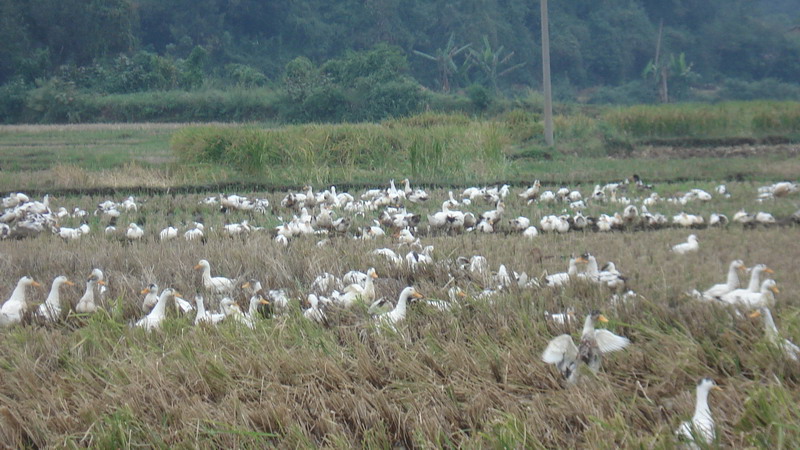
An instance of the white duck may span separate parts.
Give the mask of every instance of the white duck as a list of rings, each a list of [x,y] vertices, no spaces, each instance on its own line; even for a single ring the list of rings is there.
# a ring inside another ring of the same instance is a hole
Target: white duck
[[[232,299],[228,297],[224,297],[220,302],[220,306],[226,317],[226,319],[230,317],[240,323],[246,326],[251,329],[255,328],[254,322],[242,312],[238,304],[235,303]]]
[[[567,308],[566,312],[558,313],[551,313],[547,311],[544,311],[544,315],[546,320],[561,325],[567,325],[575,320],[575,316],[573,308]]]
[[[79,313],[94,313],[97,309],[97,305],[95,302],[95,298],[94,289],[96,285],[105,285],[104,281],[94,273],[92,273],[86,283],[86,291],[79,301],[74,310]]]
[[[90,228],[88,224],[83,224],[76,228],[60,227],[58,230],[58,234],[62,239],[69,240],[74,240],[80,238],[81,236],[90,232]]]
[[[424,297],[412,286],[404,288],[400,295],[397,303],[393,310],[379,315],[375,316],[375,323],[380,326],[385,326],[393,330],[396,330],[395,325],[406,317],[407,305],[410,298],[420,298]]]
[[[738,260],[731,261],[728,272],[726,283],[716,284],[702,293],[703,297],[709,299],[724,295],[738,288],[739,284],[738,271],[743,271],[747,269],[742,260]]]
[[[696,396],[695,411],[691,421],[686,421],[682,423],[675,433],[679,439],[688,441],[691,448],[696,449],[703,448],[714,443],[715,437],[715,425],[708,403],[708,396],[711,389],[721,390],[711,378],[704,378],[699,381],[696,390]]]
[[[539,195],[540,187],[541,189],[541,184],[539,180],[535,180],[533,185],[532,185],[524,191],[518,194],[519,197],[528,202],[529,204],[537,199]]]
[[[267,306],[270,304],[268,300],[264,298],[261,294],[260,288],[258,292],[257,290],[251,298],[250,298],[248,310],[245,314],[246,318],[254,323],[259,316],[259,312],[258,308],[262,305]]]
[[[144,235],[144,229],[135,223],[130,223],[126,232],[127,239],[132,240],[140,240]]]
[[[28,307],[26,295],[26,288],[29,286],[37,287],[41,285],[28,276],[23,276],[18,282],[11,296],[0,308],[0,326],[6,327],[20,322]]]
[[[615,264],[609,261],[603,266],[602,270],[598,271],[596,277],[594,277],[594,282],[605,285],[612,289],[615,289],[624,287],[627,279],[617,270]]]
[[[318,323],[324,323],[326,319],[326,316],[323,310],[318,297],[313,294],[308,294],[307,298],[310,305],[310,307],[302,312],[306,319],[311,320]]]
[[[719,299],[732,305],[745,307],[751,309],[774,305],[775,301],[774,295],[780,292],[775,281],[771,279],[766,279],[761,285],[760,292],[743,292],[740,290],[736,290],[722,296]]]
[[[198,294],[195,298],[195,303],[197,308],[197,312],[194,323],[195,325],[199,325],[204,323],[212,325],[215,325],[221,321],[225,318],[225,313],[214,313],[210,311],[206,310],[204,303],[204,298]]]
[[[311,290],[316,293],[322,295],[327,295],[331,292],[336,289],[341,289],[341,281],[336,276],[331,274],[327,272],[325,272],[315,278],[311,285]]]
[[[155,305],[148,315],[144,317],[135,323],[134,327],[141,327],[148,331],[151,331],[159,328],[166,315],[166,304],[170,299],[180,295],[173,288],[168,288],[162,291]]]
[[[616,335],[608,330],[595,330],[595,321],[607,322],[608,321],[600,312],[595,310],[586,317],[579,347],[575,345],[571,336],[567,334],[561,335],[551,340],[542,355],[542,359],[545,363],[554,364],[569,382],[576,382],[578,374],[578,363],[583,362],[594,372],[599,370],[604,354],[620,350],[628,346],[630,342],[628,338]]]
[[[204,236],[204,224],[195,222],[193,229],[187,230],[184,234],[184,239],[188,241],[202,240]]]
[[[747,291],[752,292],[759,292],[760,287],[761,283],[761,273],[773,274],[775,272],[764,264],[756,264],[751,270],[751,275],[747,289]]]
[[[401,244],[412,244],[417,240],[416,238],[409,229],[404,229],[395,235],[395,236]]]
[[[58,320],[61,314],[62,309],[59,289],[63,285],[74,286],[74,283],[68,280],[67,277],[62,275],[57,277],[53,280],[50,292],[45,302],[38,307],[38,315],[46,320],[46,321],[51,322]]]
[[[578,273],[577,268],[577,262],[585,263],[589,262],[583,258],[575,258],[574,256],[569,259],[568,271],[563,273],[557,273],[545,276],[545,284],[550,287],[558,287],[566,285],[570,280],[571,278],[576,277]]]
[[[529,226],[529,227],[525,229],[522,233],[524,237],[531,239],[536,238],[534,237],[538,236],[538,231],[536,227],[534,226]]]
[[[163,229],[159,234],[159,237],[161,241],[171,240],[177,238],[178,234],[178,229],[172,226],[168,226],[168,227]]]
[[[716,297],[722,300],[724,300],[736,298],[741,295],[746,295],[750,293],[759,293],[760,291],[761,282],[760,278],[762,273],[775,273],[764,264],[757,264],[750,269],[751,274],[748,286],[745,288],[738,288]]]
[[[671,249],[673,253],[677,254],[682,255],[693,252],[697,252],[699,249],[699,242],[696,235],[692,234],[687,237],[687,242],[674,245]]]
[[[355,291],[365,302],[371,302],[375,300],[376,294],[373,280],[378,278],[375,268],[369,268],[362,282],[357,282],[350,285],[351,289]]]
[[[800,348],[788,339],[782,339],[774,322],[770,309],[767,307],[762,307],[750,314],[751,318],[762,316],[764,321],[765,329],[765,335],[770,343],[780,348],[788,358],[794,361],[800,360]]]
[[[202,270],[202,275],[203,285],[206,290],[219,294],[229,293],[233,290],[234,284],[233,280],[228,278],[219,276],[217,277],[212,277],[211,272],[210,263],[204,259],[198,262],[194,267],[195,270]]]
[[[139,293],[145,295],[142,305],[142,310],[149,313],[157,303],[159,299],[159,290],[157,285],[152,283]]]

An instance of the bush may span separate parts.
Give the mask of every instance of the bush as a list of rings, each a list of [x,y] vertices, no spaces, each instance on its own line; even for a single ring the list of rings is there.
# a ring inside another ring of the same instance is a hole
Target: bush
[[[628,105],[653,103],[657,98],[657,94],[654,87],[646,82],[637,80],[618,86],[606,86],[598,88],[587,98],[587,103],[594,104],[607,104]]]
[[[417,83],[402,74],[406,69],[405,57],[398,48],[379,44],[374,49],[362,52],[348,52],[343,58],[330,60],[318,69],[307,58],[299,57],[287,64],[283,83],[286,95],[281,107],[283,117],[290,122],[309,122],[374,121],[416,113],[420,110],[424,96],[421,88]]]
[[[727,100],[763,100],[767,99],[776,100],[791,100],[800,101],[800,87],[796,84],[791,84],[772,79],[768,79],[759,81],[751,82],[736,80],[730,80],[724,83],[723,87],[718,94],[719,98]]]
[[[407,78],[374,85],[365,95],[364,104],[357,110],[358,114],[352,115],[352,119],[357,120],[378,121],[388,117],[398,117],[407,116],[419,112],[424,98],[421,87]]]
[[[29,118],[44,123],[76,123],[81,121],[84,105],[83,100],[72,82],[67,82],[57,78],[46,80],[37,80],[37,87],[29,92],[26,100],[23,121]]]
[[[489,90],[483,86],[475,84],[468,87],[466,91],[467,96],[470,100],[475,110],[479,112],[485,111],[491,102],[492,99]]]
[[[523,142],[543,136],[544,127],[540,119],[540,115],[528,112],[522,109],[518,108],[506,113],[501,117],[507,129],[516,140]]]
[[[189,55],[185,60],[180,61],[181,73],[181,84],[183,88],[193,89],[199,87],[203,83],[205,71],[205,67],[209,59],[208,51],[201,46],[195,46]]]
[[[277,105],[279,101],[278,96],[271,90],[264,88],[255,89],[207,90],[189,92],[180,90],[171,91],[84,97],[84,102],[87,112],[83,117],[83,121],[121,122],[150,121],[241,121],[276,120],[278,116]]]
[[[336,86],[321,86],[310,91],[302,103],[302,107],[300,110],[300,117],[294,118],[304,122],[336,122],[340,121],[347,115],[348,101],[341,89]]]
[[[267,77],[260,71],[250,66],[241,64],[229,64],[225,66],[226,76],[238,86],[245,87],[252,87],[263,86],[267,81]]]
[[[5,123],[13,123],[19,121],[24,110],[28,94],[28,87],[21,78],[16,78],[1,86],[0,87],[0,119]]]

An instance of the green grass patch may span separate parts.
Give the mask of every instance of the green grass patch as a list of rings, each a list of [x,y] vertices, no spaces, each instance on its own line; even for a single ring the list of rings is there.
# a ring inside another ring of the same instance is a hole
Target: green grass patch
[[[175,126],[151,124],[128,125],[82,125],[70,127],[66,126],[12,126],[0,128],[0,166],[6,171],[46,170],[57,165],[74,165],[89,170],[98,170],[119,167],[134,162],[144,165],[157,166],[173,160],[173,156],[168,146],[169,138],[175,130]]]
[[[615,109],[604,115],[603,119],[619,132],[634,139],[703,137],[707,138],[730,137],[758,137],[776,134],[795,133],[800,123],[800,105],[796,102],[728,102],[712,105],[700,104],[642,105]]]
[[[420,178],[453,180],[475,174],[485,177],[502,177],[505,173],[505,152],[512,140],[508,129],[498,122],[462,120],[461,115],[445,121],[440,117],[423,117],[418,120],[389,122],[385,124],[299,125],[264,130],[252,127],[225,128],[221,127],[190,127],[176,133],[170,144],[181,161],[192,163],[206,163],[226,165],[252,175],[273,174],[278,171],[296,174],[302,179],[323,179],[326,183],[333,180],[324,173],[336,174],[352,181],[361,170],[378,171],[390,176],[408,174]]]

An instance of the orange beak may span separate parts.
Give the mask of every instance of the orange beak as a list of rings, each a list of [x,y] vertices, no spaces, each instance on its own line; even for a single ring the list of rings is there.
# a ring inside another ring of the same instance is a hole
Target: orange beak
[[[600,315],[598,318],[599,321],[607,324],[608,320],[604,315]]]
[[[140,290],[140,294],[146,294],[150,293],[150,289],[148,288],[146,288],[141,291]]]

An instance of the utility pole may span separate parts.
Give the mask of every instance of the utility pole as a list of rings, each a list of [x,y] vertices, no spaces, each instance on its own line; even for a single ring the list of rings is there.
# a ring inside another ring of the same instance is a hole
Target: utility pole
[[[547,0],[540,0],[541,6],[541,30],[542,52],[543,76],[544,100],[544,131],[546,144],[551,147],[554,145],[552,107],[552,95],[550,71],[549,31],[548,16]]]

